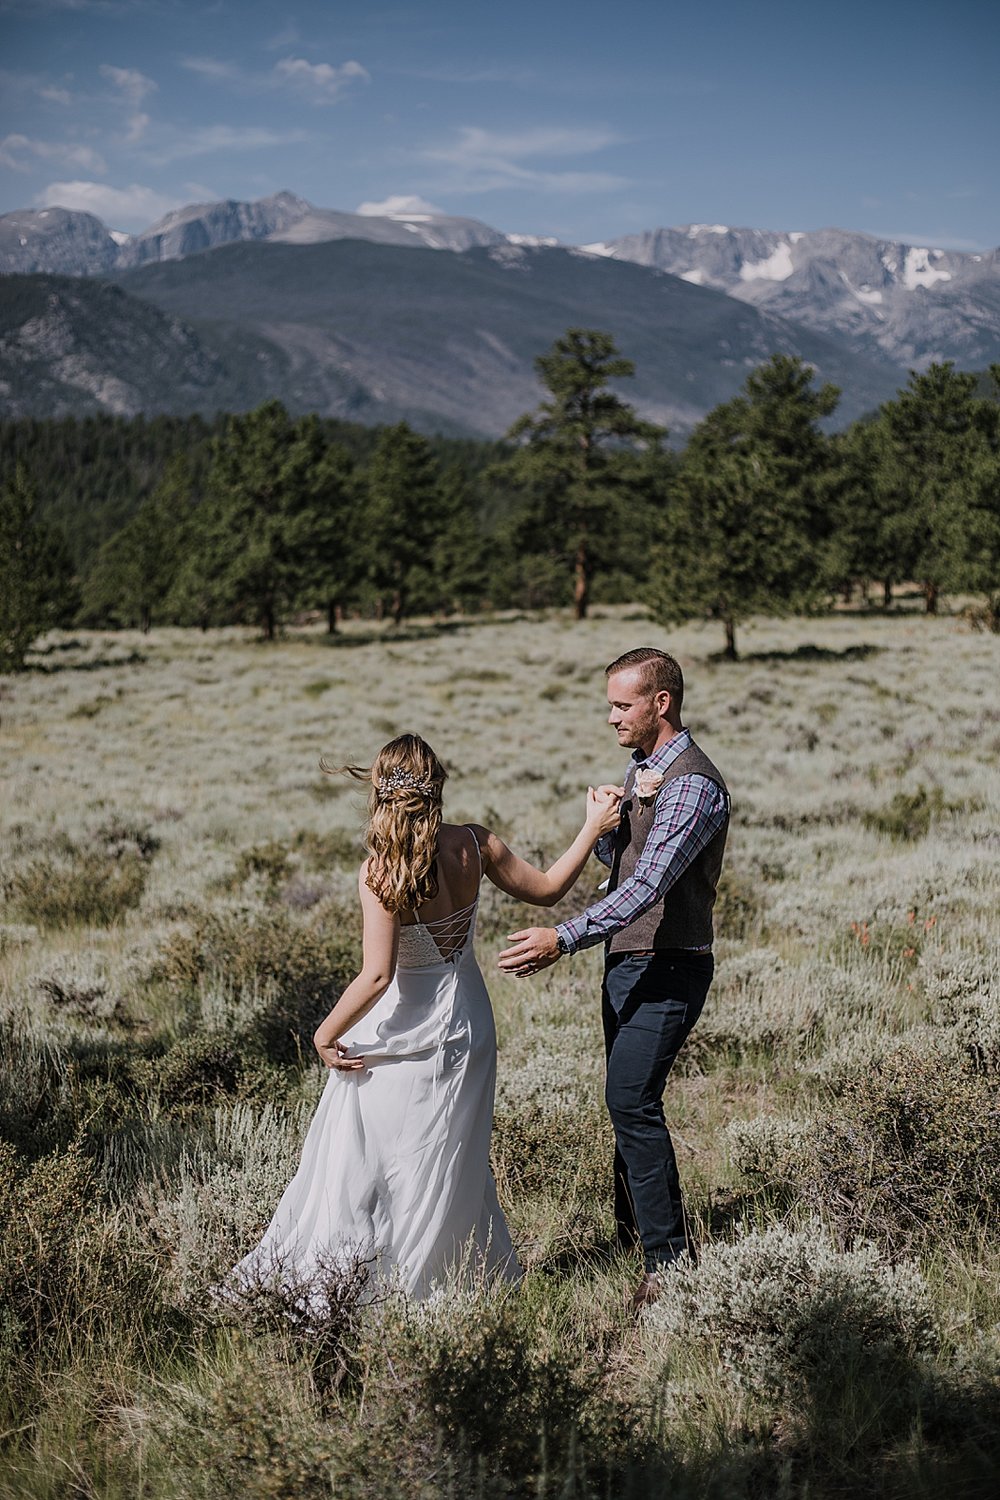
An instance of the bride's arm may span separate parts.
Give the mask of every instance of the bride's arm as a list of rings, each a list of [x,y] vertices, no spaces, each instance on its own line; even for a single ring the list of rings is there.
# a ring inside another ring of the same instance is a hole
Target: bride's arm
[[[572,887],[582,870],[598,839],[618,825],[621,789],[601,787],[598,791],[588,787],[586,820],[570,847],[546,870],[540,870],[515,854],[497,834],[480,826],[473,825],[483,856],[485,874],[500,889],[522,901],[542,907],[556,904]]]
[[[344,990],[332,1009],[316,1031],[313,1040],[322,1061],[329,1067],[349,1071],[364,1068],[364,1059],[349,1057],[338,1039],[369,1011],[386,991],[395,973],[399,932],[399,918],[385,909],[365,883],[367,862],[360,868],[359,885],[364,927],[362,969]]]

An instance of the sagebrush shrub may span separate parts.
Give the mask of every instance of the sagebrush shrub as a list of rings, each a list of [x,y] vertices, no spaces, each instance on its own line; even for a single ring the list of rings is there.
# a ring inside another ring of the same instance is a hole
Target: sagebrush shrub
[[[268,1104],[258,1107],[244,1101],[214,1110],[209,1140],[184,1151],[176,1168],[160,1185],[147,1187],[140,1196],[159,1250],[172,1296],[184,1307],[204,1306],[210,1286],[221,1279],[258,1239],[297,1166],[311,1105],[289,1112]]]
[[[1000,1218],[1000,1118],[994,1076],[977,1068],[941,1035],[932,1032],[883,1049],[862,1066],[843,1062],[829,1077],[824,1110],[806,1125],[773,1125],[767,1122],[730,1127],[735,1162],[757,1183],[790,1192],[822,1215],[845,1245],[865,1236],[896,1250],[960,1241],[994,1229]]]
[[[883,809],[862,813],[862,821],[865,827],[886,836],[895,841],[913,841],[926,837],[933,821],[946,808],[942,788],[935,786],[930,792],[921,784],[913,793],[898,791]]]
[[[195,1001],[205,980],[223,981],[237,989],[269,997],[254,1016],[253,1032],[245,1032],[246,1040],[276,1061],[293,1061],[311,1050],[311,1037],[316,1025],[360,967],[361,958],[357,916],[327,906],[305,921],[282,909],[204,911],[197,913],[187,928],[171,934],[163,943],[153,975],[179,994]]]
[[[147,828],[114,818],[77,843],[63,836],[53,841],[51,849],[15,865],[4,879],[4,899],[12,911],[27,921],[50,927],[78,924],[111,925],[141,903],[152,859],[159,847],[159,841]]]
[[[734,1244],[715,1243],[703,1249],[697,1267],[684,1261],[666,1278],[662,1297],[647,1313],[649,1338],[697,1342],[716,1352],[734,1385],[781,1400],[807,1400],[835,1374],[883,1363],[886,1368],[927,1355],[937,1346],[938,1338],[929,1292],[915,1264],[889,1264],[870,1243],[846,1252],[835,1249],[819,1223],[795,1231],[781,1227],[748,1234]]]
[[[68,856],[42,856],[25,863],[10,874],[5,883],[5,898],[10,908],[25,919],[49,927],[67,926],[72,924],[111,925],[140,903],[145,888],[148,871],[146,862],[134,854],[113,855],[91,850],[79,850]]]

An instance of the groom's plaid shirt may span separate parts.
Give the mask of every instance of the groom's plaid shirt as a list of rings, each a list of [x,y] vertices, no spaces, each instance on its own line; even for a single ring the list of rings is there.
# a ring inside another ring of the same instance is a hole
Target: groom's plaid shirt
[[[728,816],[728,797],[723,788],[705,776],[694,774],[672,780],[657,799],[652,827],[632,876],[582,913],[556,927],[570,953],[599,943],[632,923],[664,896],[693,860],[725,824]],[[636,768],[666,772],[675,759],[692,744],[689,732],[686,728],[646,759],[639,750],[632,753]],[[610,832],[599,840],[594,851],[603,864],[612,866],[615,834]]]

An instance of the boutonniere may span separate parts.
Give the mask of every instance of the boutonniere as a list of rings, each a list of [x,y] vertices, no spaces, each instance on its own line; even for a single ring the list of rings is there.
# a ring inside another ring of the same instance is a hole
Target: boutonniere
[[[665,773],[655,769],[643,768],[636,771],[633,788],[636,797],[642,802],[648,802],[654,799],[665,780]]]

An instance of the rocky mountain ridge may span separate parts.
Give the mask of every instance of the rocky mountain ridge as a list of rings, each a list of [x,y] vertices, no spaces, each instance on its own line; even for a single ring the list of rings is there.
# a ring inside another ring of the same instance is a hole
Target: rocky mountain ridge
[[[917,246],[836,229],[807,232],[780,232],[695,224],[676,228],[663,228],[583,247],[588,252],[664,270],[696,285],[712,287],[732,297],[843,339],[858,353],[880,353],[904,366],[924,366],[936,359],[953,359],[968,367],[984,366],[1000,356],[1000,250],[971,253]]]
[[[934,360],[953,359],[967,368],[983,367],[1000,358],[1000,250],[972,253],[906,244],[839,229],[790,232],[696,224],[653,230],[578,247],[556,247],[608,259],[630,262],[706,287],[841,341],[856,355],[922,369]],[[195,204],[173,211],[141,234],[131,236],[107,229],[95,216],[57,208],[21,211],[0,216],[0,273],[106,276],[145,265],[180,259],[235,243],[258,242],[310,245],[348,239],[393,246],[464,252],[479,247],[554,247],[554,242],[502,232],[478,221],[405,206],[383,213],[350,213],[318,208],[289,191],[256,200]]]
[[[890,396],[904,378],[893,365],[853,355],[835,340],[666,273],[560,248],[504,244],[476,247],[459,254],[346,239],[305,245],[266,241],[234,243],[181,259],[152,262],[117,274],[117,286],[96,278],[0,276],[0,410],[7,416],[46,416],[101,410],[124,412],[239,410],[274,395],[294,411],[312,411],[373,424],[405,419],[425,430],[498,436],[542,395],[532,362],[568,325],[608,327],[637,366],[627,397],[678,440],[713,406],[736,393],[749,370],[778,351],[800,356],[845,392],[837,420],[845,423]]]

